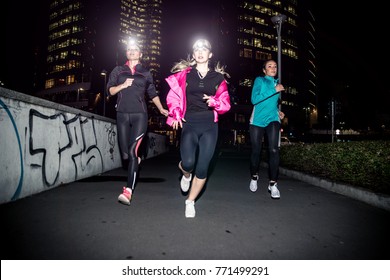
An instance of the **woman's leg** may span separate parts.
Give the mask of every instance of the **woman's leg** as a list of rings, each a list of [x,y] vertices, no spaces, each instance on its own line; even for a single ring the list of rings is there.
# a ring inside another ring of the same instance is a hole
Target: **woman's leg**
[[[279,161],[280,163],[279,154],[279,143],[280,123],[278,122],[271,122],[266,128],[266,132],[268,137],[269,155],[269,178],[271,182],[277,182],[279,173]]]
[[[271,197],[275,199],[280,199],[280,193],[277,182],[279,173],[279,144],[280,122],[272,122],[266,127],[268,137],[269,147],[269,184],[268,189],[271,194]]]
[[[199,141],[199,147],[198,145],[199,151],[198,158],[195,170],[195,175],[192,184],[190,192],[187,200],[195,201],[199,194],[202,190],[206,182],[209,166],[212,158],[214,154],[217,141],[218,137],[218,125],[214,122],[211,127],[206,131],[201,134]]]
[[[185,202],[186,207],[185,210],[185,218],[194,218],[196,214],[195,207],[195,201],[199,194],[202,190],[206,182],[207,178],[208,169],[209,165],[214,153],[217,140],[218,136],[218,126],[215,122],[210,125],[207,125],[206,131],[204,131],[205,125],[203,124],[199,124],[196,126],[197,136],[199,139],[199,145],[197,145],[198,151],[198,157],[195,169],[195,175],[192,184],[190,192],[186,201]]]
[[[117,120],[118,140],[122,159],[124,160],[128,160],[129,156],[128,145],[130,137],[130,118],[129,114],[125,113],[117,112]]]
[[[262,146],[263,138],[265,130],[264,128],[258,126],[250,125],[249,130],[251,143],[251,147],[250,168],[250,173],[253,180],[257,180],[258,178],[259,169],[261,157]]]
[[[122,204],[130,205],[132,194],[135,186],[139,164],[138,155],[138,150],[144,136],[146,132],[147,126],[147,114],[143,113],[132,114],[126,113],[117,113],[118,139],[123,159],[128,160],[128,171],[127,186],[123,188],[123,192],[119,195],[118,199]]]
[[[147,128],[147,115],[144,113],[132,113],[130,116],[130,135],[128,143],[129,162],[128,169],[128,187],[134,190],[139,167],[139,158],[138,153],[140,145],[145,135]]]
[[[192,176],[191,172],[193,171],[195,163],[196,158],[196,154],[198,143],[198,137],[195,132],[192,128],[190,124],[184,124],[183,127],[181,137],[180,146],[181,160],[179,163],[179,168],[183,175],[180,182],[181,190],[186,193],[190,188]]]
[[[196,153],[198,145],[198,137],[195,130],[193,129],[191,125],[184,123],[181,135],[180,146],[181,162],[179,163],[179,167],[184,174],[189,176],[189,175],[194,169],[196,158]]]

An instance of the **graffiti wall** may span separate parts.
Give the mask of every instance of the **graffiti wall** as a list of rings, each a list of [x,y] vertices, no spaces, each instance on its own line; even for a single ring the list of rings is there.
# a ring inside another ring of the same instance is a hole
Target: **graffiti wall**
[[[0,87],[0,204],[12,201],[68,183],[121,167],[122,163],[117,142],[117,132],[115,120],[110,119],[41,99],[6,89]],[[147,138],[147,147],[146,158],[165,152],[158,149],[165,146],[158,143],[165,139],[159,139],[160,135],[151,134]]]

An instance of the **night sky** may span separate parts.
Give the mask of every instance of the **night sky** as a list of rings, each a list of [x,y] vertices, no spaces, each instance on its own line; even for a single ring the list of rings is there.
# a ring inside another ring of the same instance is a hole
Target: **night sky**
[[[389,104],[390,89],[387,85],[387,75],[386,70],[390,57],[383,52],[387,47],[384,42],[386,33],[387,18],[383,15],[384,7],[378,6],[364,6],[357,1],[342,1],[330,0],[328,1],[316,1],[316,10],[318,49],[319,88],[322,95],[347,95],[346,104],[357,112],[367,112],[370,118],[379,111],[388,112],[384,105]],[[31,73],[35,63],[33,59],[34,46],[39,45],[47,39],[41,35],[46,33],[47,23],[41,21],[46,18],[46,0],[34,1],[26,1],[22,10],[16,1],[6,0],[6,9],[2,9],[2,19],[7,21],[1,25],[6,47],[1,54],[1,66],[0,77],[1,81],[8,80],[9,88],[28,93],[32,80]],[[215,1],[210,0],[184,1],[177,1],[169,0],[169,9],[165,10],[167,16],[164,20],[164,29],[169,31],[164,38],[164,61],[163,70],[169,69],[175,61],[186,57],[190,50],[193,38],[202,34],[210,34],[213,21],[211,17]],[[26,28],[10,28],[19,21],[26,24]],[[355,5],[349,7],[348,2]]]
[[[387,19],[382,14],[383,7],[378,5],[364,6],[358,1],[319,1],[317,9],[317,27],[319,43],[319,88],[322,96],[335,96],[342,102],[344,111],[350,115],[350,123],[356,127],[365,128],[372,127],[375,120],[381,119],[389,125],[389,111],[387,107],[390,101],[390,91],[386,82],[388,73],[387,66],[390,62],[389,53],[385,54],[385,37],[380,35],[388,33],[385,29],[388,24]],[[348,6],[349,2],[355,5]],[[388,117],[383,117],[385,112]]]

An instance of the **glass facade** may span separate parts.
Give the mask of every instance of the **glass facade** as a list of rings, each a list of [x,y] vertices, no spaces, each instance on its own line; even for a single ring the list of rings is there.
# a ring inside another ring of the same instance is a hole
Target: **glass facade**
[[[225,59],[225,63],[228,67],[228,71],[231,76],[231,91],[235,106],[232,109],[233,119],[246,119],[243,125],[237,122],[228,122],[233,124],[232,133],[235,137],[235,142],[239,139],[250,138],[246,135],[252,107],[250,98],[254,80],[257,76],[262,75],[262,64],[269,59],[273,59],[278,62],[281,75],[282,83],[286,90],[281,93],[281,109],[286,115],[283,125],[283,131],[287,134],[301,133],[317,122],[317,115],[316,56],[316,46],[315,19],[310,10],[310,1],[297,0],[273,1],[269,0],[261,1],[245,0],[243,1],[220,1],[220,10],[218,15],[220,19],[219,32],[220,51]],[[270,19],[277,14],[282,14],[286,16],[286,20],[282,23],[281,32],[281,62],[278,61],[277,28]]]
[[[233,106],[231,113],[235,121],[227,123],[233,127],[234,133],[242,141],[247,138],[240,131],[246,131],[252,107],[250,99],[254,79],[262,73],[261,68],[264,61],[271,58],[278,61],[277,29],[270,19],[279,14],[287,15],[281,29],[281,60],[279,64],[281,71],[282,83],[286,89],[282,94],[282,110],[286,115],[284,127],[286,133],[307,129],[317,122],[317,115],[316,40],[315,19],[310,9],[310,0],[286,0],[282,1],[268,0],[241,0],[237,1],[219,0],[215,11],[216,25],[212,27],[217,35],[215,46],[217,59],[227,66],[227,71],[230,75],[230,90]],[[93,99],[92,105],[100,104],[96,100],[103,96],[104,86],[102,71],[110,72],[116,65],[125,63],[125,48],[129,37],[137,39],[143,50],[143,64],[150,69],[154,77],[157,90],[161,92],[162,84],[161,69],[163,36],[162,32],[163,11],[163,0],[51,0],[50,5],[46,67],[45,89],[39,95],[56,102],[75,102],[72,106],[83,108],[86,99]],[[92,108],[96,113],[97,108]]]
[[[162,0],[115,0],[111,1],[97,0],[50,0],[47,55],[46,66],[45,89],[37,94],[47,99],[67,104],[78,108],[92,110],[99,114],[99,108],[89,108],[97,105],[96,97],[102,99],[104,90],[104,82],[101,75],[102,71],[110,71],[117,65],[125,63],[125,48],[129,37],[136,38],[142,47],[144,65],[149,68],[154,76],[158,91],[161,83],[160,72],[162,8]]]

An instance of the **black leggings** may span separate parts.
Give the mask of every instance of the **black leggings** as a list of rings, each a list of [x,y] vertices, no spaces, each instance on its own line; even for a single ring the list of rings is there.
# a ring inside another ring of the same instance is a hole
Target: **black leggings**
[[[277,181],[279,173],[279,141],[280,123],[276,121],[270,123],[266,128],[252,125],[251,124],[249,129],[252,149],[250,161],[250,168],[251,176],[258,175],[259,171],[260,160],[262,147],[262,143],[264,134],[267,134],[268,143],[269,169],[269,181]]]
[[[205,179],[207,176],[209,165],[214,153],[218,136],[218,123],[211,121],[202,121],[203,117],[198,119],[190,120],[186,118],[188,122],[184,122],[181,137],[180,150],[182,163],[180,164],[185,171],[191,172],[195,170],[194,175],[200,179]],[[199,158],[196,160],[196,155]]]
[[[138,149],[142,141],[147,129],[147,120],[148,118],[147,113],[127,113],[117,112],[117,120],[118,138],[121,154],[123,160],[128,160],[128,176],[127,187],[134,189],[139,165],[138,158]]]

